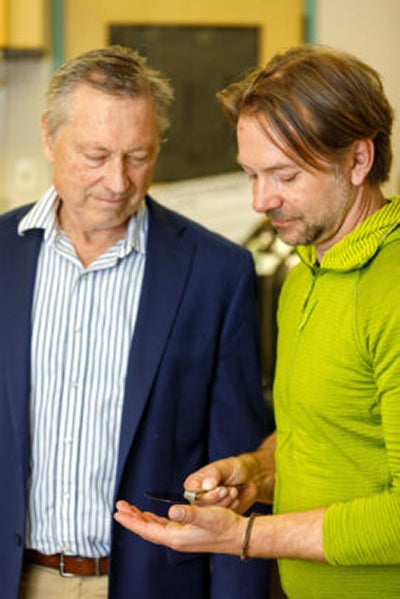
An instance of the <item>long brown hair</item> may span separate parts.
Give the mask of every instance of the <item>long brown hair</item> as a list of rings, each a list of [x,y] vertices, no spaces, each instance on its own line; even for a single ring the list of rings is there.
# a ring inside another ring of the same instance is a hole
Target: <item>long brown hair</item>
[[[321,168],[322,162],[339,163],[346,149],[355,141],[369,138],[374,142],[375,154],[374,163],[368,177],[371,183],[379,184],[387,180],[390,170],[392,155],[390,138],[393,118],[393,110],[385,95],[379,74],[371,67],[352,55],[325,47],[302,46],[277,55],[263,68],[255,69],[241,81],[234,83],[217,94],[227,116],[232,123],[236,124],[241,113],[257,116],[261,123],[270,127],[282,144],[282,149],[297,161],[315,168]]]

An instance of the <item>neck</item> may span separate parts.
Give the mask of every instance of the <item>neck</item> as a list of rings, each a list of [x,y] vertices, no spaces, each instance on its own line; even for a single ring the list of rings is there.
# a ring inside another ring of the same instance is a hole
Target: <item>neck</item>
[[[65,217],[65,213],[60,210],[58,214],[58,223],[60,228],[68,237],[73,246],[78,257],[84,267],[87,267],[125,235],[128,225],[128,221],[113,227],[102,228],[90,227],[86,228],[80,223],[76,223]]]
[[[328,250],[370,216],[380,209],[385,205],[386,200],[380,188],[376,186],[372,186],[366,184],[358,188],[354,199],[337,230],[330,238],[315,245],[315,249],[318,262],[321,263],[323,257]]]

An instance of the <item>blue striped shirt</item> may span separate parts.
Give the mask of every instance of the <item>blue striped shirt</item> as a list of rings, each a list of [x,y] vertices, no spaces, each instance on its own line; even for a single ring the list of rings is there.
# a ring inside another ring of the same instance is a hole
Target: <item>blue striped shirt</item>
[[[87,268],[82,266],[68,238],[57,226],[56,210],[60,200],[52,187],[20,222],[19,234],[33,228],[45,229],[37,267],[32,312],[31,379],[31,447],[29,507],[26,545],[47,554],[62,552],[78,555],[96,557],[110,554],[110,530],[121,417],[128,357],[135,324],[145,264],[148,217],[144,202],[129,223],[126,235]]]

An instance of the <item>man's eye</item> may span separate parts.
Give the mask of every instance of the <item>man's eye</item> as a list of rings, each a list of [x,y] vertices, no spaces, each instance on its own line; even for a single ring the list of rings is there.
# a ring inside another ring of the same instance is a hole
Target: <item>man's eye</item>
[[[289,183],[294,182],[297,178],[299,174],[298,172],[293,172],[295,173],[289,173],[281,176],[281,181],[284,183]]]
[[[129,158],[130,162],[138,164],[141,164],[146,162],[150,159],[149,158],[148,154],[136,154],[132,155],[129,155]]]
[[[85,156],[86,160],[87,160],[92,163],[99,163],[105,160],[105,156],[103,155],[87,155]]]

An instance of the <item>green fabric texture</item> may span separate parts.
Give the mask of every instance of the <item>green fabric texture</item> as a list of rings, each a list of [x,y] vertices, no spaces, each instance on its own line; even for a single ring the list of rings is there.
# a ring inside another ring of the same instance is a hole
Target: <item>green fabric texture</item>
[[[324,550],[330,565],[294,560],[280,560],[282,584],[290,599],[359,598],[389,599],[400,595],[400,197],[394,197],[328,251],[320,265],[316,264],[314,248],[302,246],[297,249],[301,261],[290,273],[283,287],[278,312],[279,338],[274,397],[278,437],[275,512],[282,513],[329,506],[324,521]]]

